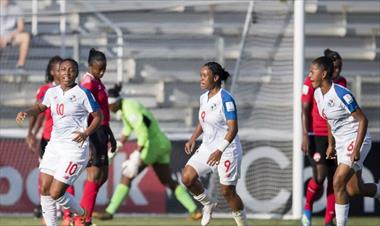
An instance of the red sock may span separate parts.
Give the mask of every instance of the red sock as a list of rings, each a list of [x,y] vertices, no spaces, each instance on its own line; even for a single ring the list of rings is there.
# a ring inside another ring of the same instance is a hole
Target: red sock
[[[82,195],[81,206],[84,208],[88,211],[88,215],[86,219],[86,222],[90,222],[93,211],[94,208],[97,195],[98,192],[100,187],[97,183],[86,180],[84,187],[83,196]]]
[[[307,186],[306,197],[306,202],[304,208],[304,210],[307,210],[312,211],[314,200],[316,196],[319,191],[319,190],[323,188],[323,184],[319,185],[312,179],[311,178]]]
[[[64,209],[63,212],[63,219],[69,219],[70,217],[70,210],[68,209]],[[66,191],[68,193],[72,194],[74,197],[75,195],[74,185],[73,187],[72,185],[68,187]]]
[[[327,190],[327,199],[325,216],[324,220],[325,224],[332,222],[335,215],[335,199],[333,187],[333,183],[332,179],[328,181]]]

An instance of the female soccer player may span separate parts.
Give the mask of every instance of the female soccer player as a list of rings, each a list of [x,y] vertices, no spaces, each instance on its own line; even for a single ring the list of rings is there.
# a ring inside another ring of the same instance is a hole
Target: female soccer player
[[[302,226],[310,226],[312,219],[311,219],[314,200],[318,193],[323,190],[323,183],[326,177],[327,179],[327,191],[326,198],[327,202],[326,206],[324,222],[325,226],[329,226],[333,225],[333,219],[335,215],[335,198],[333,188],[333,177],[336,167],[336,163],[335,159],[326,159],[326,152],[328,145],[328,135],[327,122],[319,115],[317,105],[314,99],[314,89],[311,83],[310,77],[306,77],[303,88],[302,101],[302,116],[303,134],[302,151],[308,156],[313,172],[313,177],[308,181],[306,192],[306,199],[302,221]],[[331,58],[334,63],[334,71],[332,76],[333,82],[346,87],[346,79],[340,75],[342,67],[342,59],[338,53],[329,49],[325,49],[324,55]]]
[[[333,182],[335,198],[335,206],[337,226],[345,226],[347,223],[349,208],[349,196],[358,195],[372,197],[380,199],[380,184],[370,183],[364,183],[361,176],[364,161],[371,147],[371,138],[367,131],[368,120],[360,108],[350,90],[347,89],[340,85],[333,83],[333,75],[334,67],[332,59],[324,56],[316,59],[311,63],[309,75],[312,85],[315,90],[314,97],[318,107],[319,114],[328,121],[329,139],[329,146],[326,153],[328,158],[333,158],[336,152],[338,165],[334,177]]]
[[[107,63],[105,54],[92,48],[89,52],[88,61],[88,69],[82,78],[81,86],[85,87],[92,93],[99,105],[104,116],[100,126],[89,138],[90,142],[90,158],[87,167],[87,179],[85,182],[83,194],[81,201],[81,206],[85,208],[88,212],[88,215],[86,219],[86,225],[91,225],[91,219],[97,195],[100,188],[108,178],[108,159],[107,155],[108,149],[108,143],[110,143],[112,153],[116,150],[116,141],[109,125],[110,119],[110,114],[108,106],[108,97],[106,89],[101,80],[106,70]],[[81,219],[77,219],[75,225],[80,226]],[[92,117],[90,117],[88,122],[92,122]]]
[[[87,211],[79,205],[72,195],[65,192],[68,186],[72,185],[86,166],[88,159],[88,136],[94,132],[98,127],[102,119],[102,114],[97,103],[91,93],[87,90],[82,88],[75,83],[78,73],[78,66],[77,62],[71,59],[64,59],[60,65],[60,85],[50,88],[46,93],[42,102],[36,104],[31,108],[23,112],[17,114],[16,121],[19,125],[29,115],[36,116],[50,107],[53,120],[53,128],[50,140],[46,147],[46,150],[40,164],[41,192],[40,190],[42,211],[45,221],[48,226],[57,226],[56,209],[55,202],[59,203],[64,208],[69,209],[83,219],[87,216]],[[87,127],[87,118],[90,113],[93,118],[91,124]]]
[[[123,164],[123,173],[120,184],[116,188],[109,204],[104,213],[94,213],[94,217],[104,220],[112,219],[114,214],[127,196],[130,189],[131,182],[146,166],[151,165],[162,184],[171,189],[178,201],[188,210],[190,219],[199,220],[202,216],[196,205],[187,192],[184,186],[178,184],[178,182],[173,180],[171,176],[171,171],[169,166],[171,154],[171,142],[161,130],[157,122],[152,113],[137,101],[126,99],[121,99],[120,94],[121,86],[117,85],[108,91],[109,97],[109,109],[113,112],[121,111],[122,119],[124,125],[121,139],[121,143],[125,143],[133,130],[137,138],[137,148]]]
[[[221,65],[215,62],[207,62],[200,70],[200,84],[201,88],[207,90],[200,98],[199,122],[189,141],[185,145],[185,153],[190,154],[194,151],[196,139],[203,133],[202,145],[195,151],[194,155],[190,158],[185,167],[182,174],[182,181],[194,196],[194,198],[204,205],[201,225],[207,225],[211,219],[211,215],[217,204],[211,201],[202,185],[198,179],[201,176],[217,168],[219,173],[221,188],[221,192],[231,208],[233,216],[238,226],[247,226],[247,221],[243,203],[236,191],[236,185],[240,175],[240,168],[242,157],[242,150],[239,137],[237,134],[238,130],[237,113],[236,105],[232,96],[225,90],[221,87],[222,81],[226,81],[230,74],[222,68]]]

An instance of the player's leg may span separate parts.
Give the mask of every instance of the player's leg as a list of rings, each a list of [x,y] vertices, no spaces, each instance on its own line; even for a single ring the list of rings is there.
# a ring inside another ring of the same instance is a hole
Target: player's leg
[[[248,225],[247,220],[246,213],[244,207],[244,205],[240,197],[236,192],[236,186],[234,185],[226,185],[220,184],[220,189],[221,193],[227,202],[229,206],[232,211],[232,214],[238,226],[244,226]]]
[[[333,178],[336,168],[336,164],[337,164],[335,159],[330,159],[332,160],[326,160],[327,169],[327,183],[326,202],[326,208],[324,220],[325,226],[329,226],[333,225],[333,219],[335,216],[335,199],[333,187]]]
[[[345,226],[347,223],[349,208],[349,197],[346,188],[346,186],[348,182],[353,175],[354,174],[354,170],[349,166],[345,164],[339,164],[335,173],[334,178],[333,184],[334,186],[334,193],[336,202],[335,206],[336,218],[337,226]]]
[[[323,189],[323,183],[325,179],[327,174],[326,157],[325,152],[327,148],[327,137],[323,136],[309,136],[309,150],[308,157],[310,164],[312,168],[313,176],[309,181],[307,185],[305,203],[304,208],[304,212],[302,218],[302,226],[310,226],[312,221],[311,216],[312,216],[313,204],[317,196]]]
[[[51,197],[50,190],[51,185],[58,166],[60,162],[60,156],[55,152],[56,146],[54,142],[49,142],[46,146],[45,151],[39,165],[40,172],[39,176],[40,180],[40,195],[41,195],[40,199],[43,217],[47,225],[57,225],[56,201]]]
[[[154,165],[153,163],[153,168],[161,183],[167,187],[169,187],[172,191],[176,198],[187,210],[190,215],[190,218],[194,220],[199,220],[202,216],[201,212],[197,210],[197,207],[193,200],[187,192],[185,187],[181,185],[171,177],[171,170],[169,166],[169,164],[165,164],[155,163]]]
[[[18,60],[17,67],[23,67],[25,64],[27,56],[29,49],[30,40],[30,36],[28,33],[24,32],[21,33],[16,35],[15,39],[15,43],[19,45],[19,55]]]
[[[109,220],[113,219],[113,216],[117,211],[124,201],[128,195],[130,190],[130,185],[133,179],[128,177],[124,175],[123,174],[120,182],[115,189],[115,190],[111,198],[111,200],[104,212],[94,212],[93,215],[96,218],[102,220]],[[145,169],[147,165],[141,165],[139,168],[139,173]]]
[[[42,210],[42,215],[47,225],[53,225],[53,226],[57,225],[56,206],[55,201],[50,195],[50,187],[52,183],[53,179],[53,176],[48,174],[44,173],[41,172],[39,178],[40,176],[40,202]]]
[[[243,203],[240,197],[236,191],[236,185],[240,176],[240,168],[242,157],[242,153],[241,149],[233,150],[232,148],[226,150],[223,154],[220,160],[220,164],[217,166],[219,176],[220,184],[220,191],[223,196],[227,202],[232,212],[233,217],[238,226],[247,226],[248,224],[246,214]]]
[[[105,127],[101,127],[89,137],[90,143],[90,159],[87,166],[87,177],[84,186],[84,190],[81,201],[81,206],[85,208],[88,212],[88,217],[87,215],[86,222],[91,225],[91,219],[96,200],[97,195],[101,186],[105,183],[108,178],[108,158],[107,154],[108,150],[108,135],[106,131]]]

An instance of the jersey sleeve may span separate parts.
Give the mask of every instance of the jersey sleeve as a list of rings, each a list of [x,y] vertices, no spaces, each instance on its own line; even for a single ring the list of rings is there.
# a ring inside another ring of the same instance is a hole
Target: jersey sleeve
[[[95,112],[99,110],[100,108],[94,97],[91,92],[87,89],[86,88],[82,88],[82,89],[84,92],[85,93],[84,104],[86,110],[91,113],[91,112]]]
[[[349,90],[337,85],[335,85],[335,90],[337,95],[341,101],[341,102],[346,110],[350,113],[354,112],[355,110],[359,108],[359,106],[356,101],[354,97],[350,91]]]
[[[222,91],[221,96],[222,98],[223,110],[226,120],[237,120],[237,111],[235,102],[231,95],[223,90]]]
[[[310,79],[307,77],[304,82],[302,90],[302,95],[301,99],[302,103],[311,103],[313,102],[314,90],[311,83]]]
[[[122,108],[123,120],[127,120],[124,123],[125,128],[123,130],[123,134],[127,136],[128,135],[132,132],[132,129],[134,131],[137,138],[137,144],[140,146],[144,146],[147,141],[148,141],[149,135],[149,130],[148,128],[143,121],[143,114],[138,106],[139,105],[133,105],[123,104]]]

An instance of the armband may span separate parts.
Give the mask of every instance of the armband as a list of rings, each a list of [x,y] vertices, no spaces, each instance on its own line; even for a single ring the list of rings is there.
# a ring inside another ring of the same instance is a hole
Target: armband
[[[230,142],[228,140],[224,139],[219,145],[217,149],[221,151],[222,152],[224,152],[227,147],[229,146]]]

